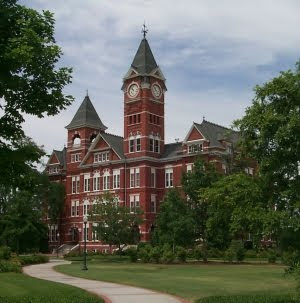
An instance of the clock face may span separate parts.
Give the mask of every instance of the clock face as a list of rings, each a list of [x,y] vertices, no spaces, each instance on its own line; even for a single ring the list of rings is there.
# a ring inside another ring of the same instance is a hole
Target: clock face
[[[137,84],[135,83],[134,83],[130,85],[128,89],[128,95],[132,98],[137,96],[139,91],[139,88]]]
[[[155,98],[159,98],[160,97],[162,92],[161,87],[157,84],[153,84],[151,89],[152,93]]]

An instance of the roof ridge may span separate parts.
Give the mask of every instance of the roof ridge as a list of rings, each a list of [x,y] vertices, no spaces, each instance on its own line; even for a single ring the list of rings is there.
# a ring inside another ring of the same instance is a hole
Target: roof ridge
[[[204,122],[214,125],[221,128],[235,132],[239,132],[232,129],[218,124],[213,122],[208,121],[203,119],[202,123],[201,124],[199,123],[195,123],[199,125],[200,125]]]
[[[166,143],[165,145],[178,144],[180,144],[184,141],[180,141],[176,142]]]
[[[124,137],[110,133],[106,132],[103,132],[103,134],[105,134],[110,135],[116,137],[124,139],[122,138]]]

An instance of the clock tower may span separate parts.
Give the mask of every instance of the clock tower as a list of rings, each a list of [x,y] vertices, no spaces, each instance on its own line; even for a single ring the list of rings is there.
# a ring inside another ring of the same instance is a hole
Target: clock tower
[[[144,30],[144,36],[141,42],[131,65],[123,80],[123,84],[122,89],[124,93],[124,153],[127,158],[148,157],[159,158],[164,150],[164,98],[166,90],[165,79],[154,57],[146,37],[146,31]]]

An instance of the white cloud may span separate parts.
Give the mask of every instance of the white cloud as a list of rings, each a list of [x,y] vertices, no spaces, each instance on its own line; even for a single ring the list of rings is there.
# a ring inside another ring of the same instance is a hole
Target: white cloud
[[[73,83],[65,90],[76,97],[76,102],[58,116],[41,120],[30,117],[25,126],[26,132],[40,144],[44,144],[48,151],[52,148],[62,148],[66,138],[64,126],[68,124],[83,99],[86,89],[89,89],[92,101],[104,123],[109,127],[109,132],[123,133],[123,96],[120,90],[122,78],[129,68],[141,38],[141,25],[145,19],[149,29],[149,41],[154,54],[167,79],[168,92],[166,98],[166,130],[167,138],[172,140],[176,137],[183,137],[193,121],[201,121],[203,115],[213,122],[229,125],[232,120],[240,117],[245,107],[251,103],[253,85],[266,81],[281,69],[277,65],[283,66],[298,59],[300,40],[298,30],[300,23],[298,15],[300,8],[300,2],[296,0],[243,0],[211,1],[203,0],[173,1],[169,0],[133,0],[129,1],[93,0],[84,1],[80,0],[34,0],[24,1],[26,5],[39,9],[48,9],[55,13],[57,40],[64,53],[61,64],[66,64],[74,67]],[[257,68],[265,65],[271,69],[263,72]],[[208,85],[207,89],[199,80],[206,78]],[[224,83],[220,86],[220,77],[224,79]],[[218,80],[219,85],[213,85]]]

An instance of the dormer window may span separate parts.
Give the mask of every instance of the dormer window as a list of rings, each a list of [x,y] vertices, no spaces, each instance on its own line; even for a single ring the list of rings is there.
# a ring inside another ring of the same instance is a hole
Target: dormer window
[[[196,143],[198,144],[194,144],[188,145],[188,153],[195,153],[203,151],[203,144],[201,143]]]
[[[50,166],[48,170],[49,175],[50,174],[54,174],[59,173],[59,167],[57,166]]]
[[[109,161],[109,151],[105,151],[107,152],[95,153],[94,156],[94,163],[100,163]]]

